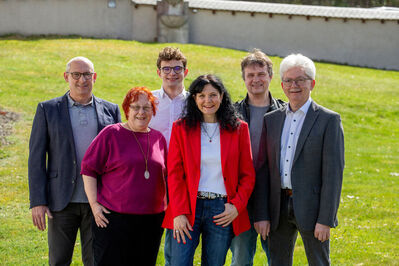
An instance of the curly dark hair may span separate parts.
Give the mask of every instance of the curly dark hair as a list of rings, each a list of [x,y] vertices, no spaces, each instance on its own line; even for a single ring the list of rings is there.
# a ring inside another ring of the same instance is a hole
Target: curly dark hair
[[[164,61],[169,61],[173,60],[180,61],[183,63],[184,70],[185,69],[187,64],[187,60],[183,53],[181,52],[179,48],[167,47],[166,47],[160,51],[158,56],[157,63],[157,68],[160,69],[161,69],[161,62]]]
[[[222,101],[219,108],[216,113],[216,117],[222,129],[233,131],[238,128],[239,124],[240,124],[239,117],[231,101],[230,95],[219,78],[211,74],[206,75],[202,75],[196,78],[191,84],[189,88],[189,95],[186,100],[184,110],[181,118],[181,122],[184,122],[188,128],[192,128],[196,127],[199,123],[204,121],[203,115],[197,106],[194,98],[196,94],[201,93],[206,85],[210,84],[213,87],[218,90],[219,93],[223,95]]]

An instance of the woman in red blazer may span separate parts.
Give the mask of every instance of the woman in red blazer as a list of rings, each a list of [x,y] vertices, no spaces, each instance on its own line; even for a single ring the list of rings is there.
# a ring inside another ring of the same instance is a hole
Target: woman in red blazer
[[[233,236],[250,229],[250,224],[246,206],[254,186],[255,176],[252,159],[248,126],[245,122],[239,120],[232,104],[228,93],[220,79],[212,75],[204,75],[198,77],[190,86],[185,109],[182,119],[176,121],[173,125],[168,156],[168,184],[170,201],[163,224],[164,228],[173,229],[172,254],[172,265],[192,265],[194,253],[199,242],[200,234],[202,234],[202,265],[224,265],[226,255]]]

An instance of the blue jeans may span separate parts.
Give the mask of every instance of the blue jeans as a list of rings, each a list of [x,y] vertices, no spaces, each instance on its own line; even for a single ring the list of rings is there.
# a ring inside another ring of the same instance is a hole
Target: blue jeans
[[[232,261],[231,266],[252,266],[254,257],[256,250],[258,234],[255,229],[251,220],[251,229],[242,233],[239,235],[234,237],[231,244],[230,248],[232,253]],[[268,239],[264,240],[261,237],[261,243],[262,247],[266,254],[268,261],[269,266],[270,264],[270,257],[268,243]]]
[[[217,198],[212,200],[206,199],[197,199],[195,219],[193,230],[190,234],[192,238],[191,240],[186,237],[186,245],[182,242],[178,243],[176,239],[172,239],[172,265],[177,266],[184,266],[193,265],[193,259],[195,251],[199,243],[201,232],[202,234],[202,250],[201,265],[220,266],[224,265],[227,252],[233,237],[233,230],[231,225],[224,227],[217,225],[213,222],[213,216],[222,213],[225,209],[226,199]]]
[[[165,233],[164,244],[164,252],[165,266],[170,266],[171,264],[172,243],[173,237],[173,230],[169,229],[166,229]]]

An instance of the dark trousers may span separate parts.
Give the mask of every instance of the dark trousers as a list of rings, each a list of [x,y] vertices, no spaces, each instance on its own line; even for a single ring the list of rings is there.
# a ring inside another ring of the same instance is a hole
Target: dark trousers
[[[310,266],[317,265],[330,265],[329,252],[329,240],[322,242],[314,237],[314,230],[308,231],[299,230],[294,213],[293,207],[292,196],[286,195],[282,192],[279,224],[277,230],[270,233],[269,238],[270,258],[271,266],[292,265],[293,263],[293,254],[298,231],[300,232],[304,245],[307,258]]]
[[[93,265],[92,234],[91,226],[92,216],[91,210],[89,204],[85,203],[69,203],[66,208],[61,211],[56,212],[52,212],[53,219],[48,219],[48,234],[49,256],[49,265],[70,265],[72,260],[73,252],[78,229],[80,229],[81,246],[82,254],[82,258],[84,265]]]
[[[105,215],[109,222],[106,228],[97,227],[94,218],[92,223],[93,235],[94,261],[95,265],[130,265],[151,266],[155,265],[163,231],[163,228],[161,227],[164,216],[164,212],[157,214],[135,215],[112,212]]]

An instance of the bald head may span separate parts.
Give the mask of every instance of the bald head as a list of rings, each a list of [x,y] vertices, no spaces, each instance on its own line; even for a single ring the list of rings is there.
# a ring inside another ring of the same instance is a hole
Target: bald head
[[[88,58],[81,56],[77,56],[79,57],[75,57],[71,59],[70,59],[66,65],[66,72],[70,72],[71,64],[74,62],[83,62],[90,66],[90,67],[93,73],[94,71],[94,65]]]

